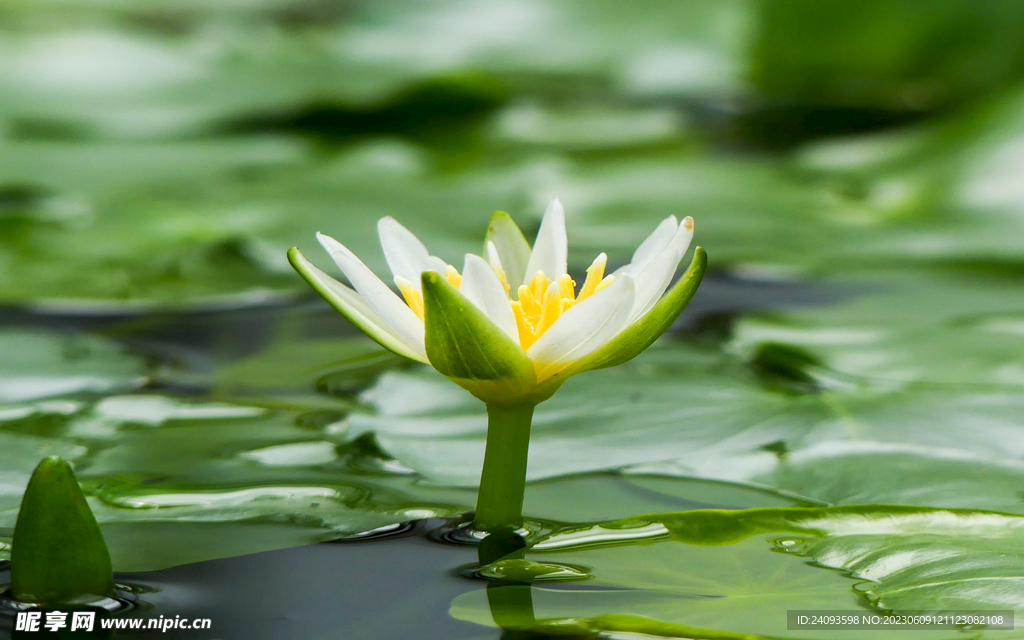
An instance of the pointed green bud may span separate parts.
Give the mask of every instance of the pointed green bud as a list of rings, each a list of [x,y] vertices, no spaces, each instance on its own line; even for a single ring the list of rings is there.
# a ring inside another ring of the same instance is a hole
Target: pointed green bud
[[[39,463],[26,488],[14,531],[10,563],[11,581],[11,594],[19,601],[50,605],[65,603],[77,596],[86,594],[109,595],[113,593],[112,565],[109,553],[100,529],[70,466],[61,457],[51,456]]]
[[[530,245],[515,222],[508,213],[501,211],[496,211],[492,215],[487,231],[484,250],[481,256],[488,257],[487,244],[493,242],[508,283],[514,291],[522,284],[532,251]]]
[[[443,277],[436,273],[428,271],[422,274],[422,289],[424,301],[425,345],[430,364],[441,373],[486,402],[505,404],[515,403],[536,387],[535,367],[526,352]]]

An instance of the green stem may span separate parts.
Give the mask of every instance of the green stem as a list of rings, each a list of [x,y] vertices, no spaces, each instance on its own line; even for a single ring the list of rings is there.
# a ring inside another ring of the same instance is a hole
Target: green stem
[[[524,494],[531,423],[535,405],[530,403],[514,405],[502,405],[487,403],[488,425],[485,456],[473,526],[478,530],[491,532],[506,527],[519,528],[522,524],[522,509]]]

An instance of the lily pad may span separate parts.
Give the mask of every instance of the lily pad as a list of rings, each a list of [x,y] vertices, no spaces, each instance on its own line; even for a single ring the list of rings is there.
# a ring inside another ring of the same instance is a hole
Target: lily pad
[[[847,219],[876,229],[875,233],[849,238],[851,252],[874,262],[884,255],[895,261],[979,267],[990,270],[1018,265],[1024,256],[1014,239],[1024,231],[1024,201],[1016,171],[1024,151],[1020,142],[1024,134],[1024,120],[1021,116],[1024,95],[1019,88],[945,118],[871,133],[823,140],[800,147],[793,155],[793,166],[812,183],[830,187],[857,205],[847,212]]]
[[[668,109],[631,110],[594,107],[555,111],[533,104],[525,103],[511,106],[495,115],[493,126],[495,138],[511,145],[519,144],[574,150],[590,150],[639,147],[678,142],[685,130],[685,120],[679,112]]]
[[[567,92],[562,78],[577,79],[588,87],[596,78],[631,94],[709,97],[720,98],[734,95],[742,85],[743,44],[752,16],[752,3],[745,0],[715,3],[647,1],[630,12],[613,2],[588,2],[568,0],[556,3],[525,3],[512,6],[497,2],[478,2],[471,6],[456,2],[415,5],[399,3],[376,10],[377,20],[358,24],[349,33],[344,51],[372,51],[380,62],[392,67],[434,70],[467,69],[529,88],[543,88],[556,96]]]
[[[22,142],[6,144],[0,169],[0,187],[5,194],[0,224],[4,231],[0,245],[5,303],[75,298],[79,301],[119,300],[137,305],[149,301],[240,294],[263,300],[268,290],[293,284],[266,262],[260,246],[246,231],[263,216],[253,209],[206,218],[195,210],[196,195],[225,188],[251,170],[257,175],[270,168],[293,165],[305,154],[293,140],[267,138],[236,141],[142,144]]]
[[[448,74],[449,68],[436,69],[381,61],[346,47],[354,29],[349,23],[335,24],[336,33],[320,28],[283,30],[264,20],[265,28],[216,28],[201,18],[192,23],[181,12],[163,19],[183,24],[173,36],[129,28],[111,29],[109,24],[86,26],[80,24],[56,25],[49,31],[11,33],[0,53],[4,68],[0,75],[7,90],[0,102],[0,112],[32,132],[33,128],[87,136],[100,135],[121,138],[170,137],[205,132],[224,123],[262,117],[269,119],[327,102],[351,108],[381,106],[411,85]],[[229,24],[240,17],[237,12],[226,12]],[[211,20],[224,22],[224,17],[208,16]]]
[[[4,290],[8,300],[82,299],[181,304],[231,294],[261,300],[274,291],[303,291],[301,282],[288,267],[284,252],[293,245],[329,273],[337,273],[313,238],[317,230],[335,236],[379,273],[387,273],[374,228],[378,218],[391,214],[419,235],[432,252],[457,265],[465,252],[480,252],[491,210],[509,210],[530,237],[547,202],[557,195],[566,205],[572,269],[579,272],[600,252],[607,252],[612,266],[624,264],[642,239],[666,216],[687,214],[695,217],[700,244],[711,249],[712,266],[750,273],[834,273],[847,267],[933,260],[935,252],[909,252],[906,246],[928,236],[933,227],[904,230],[901,243],[893,244],[893,228],[885,216],[875,216],[872,207],[827,183],[795,179],[784,162],[665,150],[645,157],[577,157],[537,150],[507,158],[503,152],[470,168],[441,171],[425,149],[406,142],[380,139],[351,146],[333,158],[310,160],[290,140],[280,139],[211,144],[109,145],[105,153],[128,152],[124,160],[108,163],[101,152],[93,167],[91,149],[36,158],[56,165],[56,169],[9,167],[13,202],[21,212],[2,221],[13,230],[0,247],[11,266],[1,274],[12,281]],[[158,162],[117,170],[137,152],[144,159],[166,147],[194,168],[162,179]],[[997,225],[978,240],[1009,230],[1013,226]]]
[[[534,415],[528,478],[536,479],[686,457],[715,468],[723,452],[754,450],[751,456],[774,460],[774,455],[757,448],[780,437],[782,425],[772,426],[773,419],[793,403],[790,399],[761,390],[739,377],[706,375],[709,368],[722,366],[716,355],[668,345],[656,346],[634,360],[617,368],[592,372],[570,379],[553,398],[539,405]],[[349,439],[371,431],[385,451],[434,482],[475,487],[482,463],[486,418],[482,403],[432,371],[387,372],[362,398],[376,410],[372,413],[354,413],[330,430]],[[825,417],[827,409],[814,397],[805,403]],[[801,430],[814,424],[814,416],[802,417]],[[635,416],[646,416],[641,424]]]
[[[101,524],[104,537],[111,552],[113,567],[120,572],[154,571],[184,564],[287,548],[320,542],[335,537],[335,532],[309,527],[303,524],[241,521],[216,522],[158,521],[154,522],[132,522]]]
[[[0,332],[0,515],[0,527],[13,527],[14,520],[5,516],[15,513],[30,476],[38,461],[53,454],[79,463],[89,452],[88,448],[72,439],[63,437],[68,427],[97,397],[107,393],[130,390],[145,383],[147,368],[143,359],[113,342],[91,336],[33,329],[7,329]]]
[[[23,403],[55,396],[65,396],[73,394],[94,394],[134,388],[145,382],[146,367],[143,359],[115,343],[91,336],[25,329],[7,329],[0,332],[0,403]],[[6,408],[0,404],[0,411],[16,411],[15,407]]]
[[[1016,586],[1024,577],[1020,556],[1024,519],[997,513],[913,508],[857,506],[804,509],[759,509],[729,512],[711,510],[644,516],[551,535],[529,549],[526,560],[549,565],[583,567],[591,579],[557,588],[494,585],[456,598],[451,610],[453,617],[490,625],[507,619],[538,631],[574,630],[579,634],[618,631],[673,637],[740,638],[820,638],[823,632],[787,630],[787,611],[808,609],[886,612],[892,610],[1008,610],[1024,608]],[[958,638],[963,631],[885,630],[896,638]],[[986,638],[1012,637],[1013,631],[972,630],[967,637]],[[874,638],[878,630],[845,630],[842,637]],[[499,573],[506,560],[499,560],[488,570]]]
[[[868,1],[851,3],[842,7],[805,0],[775,0],[763,3],[752,58],[753,75],[759,88],[774,97],[819,108],[917,112],[960,104],[1018,80],[1024,71],[1020,63],[1008,64],[1003,60],[1019,61],[1024,50],[1015,33],[1024,25],[1024,13],[1012,0],[980,4],[959,0],[922,4],[913,0],[905,0],[878,5]],[[983,43],[970,35],[982,31],[989,35]]]
[[[421,476],[387,456],[371,439],[339,437],[330,427],[359,405],[350,394],[365,386],[379,368],[371,358],[380,351],[361,338],[304,339],[294,323],[284,322],[277,337],[252,356],[222,369],[223,375],[203,381],[220,400],[179,397],[149,391],[123,394],[112,384],[85,394],[77,387],[60,387],[57,397],[6,404],[0,411],[0,438],[11,457],[0,480],[0,528],[13,526],[19,500],[35,460],[55,452],[73,461],[99,522],[112,536],[111,548],[118,570],[154,569],[197,560],[249,553],[363,532],[412,519],[455,516],[472,510],[476,500],[475,488],[452,488],[424,482]],[[555,479],[538,485],[526,506],[526,516],[543,529],[628,516],[640,510],[799,505],[810,503],[778,492],[724,482],[610,474]],[[232,522],[252,533],[211,544],[199,541],[221,534]],[[142,553],[153,545],[138,540],[182,536],[157,554]],[[310,402],[317,380],[322,389],[337,395]],[[599,504],[580,499],[592,495],[603,495]],[[186,381],[179,372],[170,380]]]
[[[805,352],[818,363],[823,376],[834,380],[823,380],[822,385],[864,384],[897,386],[918,383],[953,385],[984,385],[993,391],[1007,391],[1024,386],[1024,367],[1019,356],[1024,349],[1024,304],[1015,293],[1018,287],[1013,278],[971,277],[948,275],[939,279],[936,275],[905,272],[899,276],[871,275],[848,281],[845,288],[855,294],[833,305],[796,308],[742,318],[737,324],[730,348],[748,355],[765,343],[782,344]]]
[[[1024,396],[1017,387],[975,385],[941,386],[845,378],[825,365],[792,370],[775,355],[747,360],[665,341],[628,364],[571,379],[552,399],[538,406],[535,416],[528,477],[538,479],[626,466],[654,473],[754,483],[832,503],[888,502],[1024,512],[1020,441]],[[486,425],[482,406],[433,372],[387,372],[363,397],[377,409],[374,414],[355,413],[329,429],[349,439],[369,431],[391,456],[435,482],[474,487],[479,477]],[[948,482],[950,465],[964,469],[960,482]]]
[[[398,1],[370,3],[248,2],[219,7],[189,2],[162,2],[142,7],[122,2],[96,3],[73,12],[58,12],[24,3],[5,8],[5,14],[37,29],[12,30],[0,51],[5,94],[0,100],[0,113],[23,124],[125,137],[189,134],[229,122],[268,122],[296,120],[319,108],[335,109],[354,120],[387,112],[422,88],[458,81],[485,104],[503,96],[501,85],[524,85],[527,90],[563,95],[568,78],[571,86],[617,85],[632,93],[728,97],[740,86],[742,44],[751,3],[652,2],[641,11],[625,11],[613,3],[562,2],[554,5],[535,3],[511,6],[496,2],[466,3],[450,1],[421,4]],[[452,100],[440,105],[413,98],[414,111],[440,108],[442,117],[463,115]],[[66,13],[79,16],[79,20],[55,18]],[[141,29],[140,24],[161,25],[163,29]],[[110,18],[96,17],[105,4]]]
[[[8,168],[21,211],[0,220],[10,231],[0,243],[0,255],[9,258],[1,276],[11,282],[3,288],[8,301],[72,299],[78,303],[113,300],[135,305],[198,302],[229,294],[254,302],[265,301],[274,290],[302,290],[302,282],[289,267],[284,253],[295,244],[313,251],[315,231],[337,234],[374,267],[383,266],[375,231],[376,219],[389,213],[407,220],[409,212],[438,213],[429,229],[410,222],[438,252],[454,258],[469,250],[480,251],[489,213],[499,200],[482,182],[471,189],[429,180],[425,158],[409,144],[382,142],[358,146],[334,160],[302,171],[288,171],[281,161],[293,158],[294,145],[257,142],[232,146],[212,144],[183,145],[178,161],[198,169],[183,169],[193,180],[161,179],[161,162],[118,172],[119,163],[131,162],[131,154],[108,167],[86,153],[64,172]],[[66,201],[82,202],[82,211],[65,219],[41,211]],[[264,180],[260,153],[270,154],[276,180]],[[38,158],[56,164],[75,155],[75,151]],[[110,156],[120,158],[118,150],[132,145],[110,145]],[[86,176],[109,170],[93,185]],[[147,152],[158,158],[163,147],[150,145]],[[91,161],[98,165],[78,172]]]

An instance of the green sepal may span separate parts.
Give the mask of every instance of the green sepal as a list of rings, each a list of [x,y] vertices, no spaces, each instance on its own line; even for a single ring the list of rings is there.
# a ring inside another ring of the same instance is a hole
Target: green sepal
[[[488,228],[485,240],[485,251],[480,255],[487,256],[486,247],[486,242],[493,242],[506,275],[507,281],[514,293],[523,282],[525,273],[532,251],[531,246],[517,225],[508,213],[501,211],[495,211],[492,215]]]
[[[534,365],[524,350],[444,278],[435,272],[423,272],[421,279],[424,302],[425,342],[427,355],[431,365],[441,373],[486,402],[501,404],[516,404],[537,385]]]
[[[19,601],[50,605],[66,603],[78,596],[89,594],[102,596],[113,595],[113,586],[111,558],[100,529],[70,466],[61,457],[51,456],[40,462],[31,477],[23,497],[13,536],[10,564],[12,596]]]
[[[553,393],[568,377],[585,371],[616,366],[633,358],[646,349],[672,325],[691,300],[701,282],[706,270],[707,256],[703,248],[698,246],[689,267],[672,288],[645,314],[603,346],[572,364],[565,369],[545,380],[538,390]]]
[[[287,253],[290,264],[308,284],[336,310],[360,330],[383,347],[398,355],[421,362],[426,362],[422,356],[411,349],[402,341],[382,328],[383,322],[370,308],[357,292],[334,279],[307,260],[297,247],[292,247]]]

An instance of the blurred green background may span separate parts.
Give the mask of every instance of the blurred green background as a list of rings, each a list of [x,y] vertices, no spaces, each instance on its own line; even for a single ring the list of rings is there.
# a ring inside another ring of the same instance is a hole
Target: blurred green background
[[[451,264],[479,248],[492,210],[508,210],[531,238],[551,197],[566,204],[572,272],[579,274],[601,250],[618,266],[662,217],[692,215],[712,269],[683,319],[649,352],[621,367],[573,379],[536,414],[526,512],[541,528],[707,505],[905,504],[1024,512],[1024,4],[1010,0],[644,0],[474,0],[6,0],[0,17],[0,555],[29,472],[41,456],[57,452],[75,463],[121,570],[139,570],[308,542],[420,517],[453,515],[472,509],[486,429],[481,406],[435,373],[383,353],[313,295],[284,259],[291,245],[334,274],[313,233],[332,234],[384,274],[374,222],[393,215]]]
[[[529,232],[546,202],[556,194],[566,205],[577,269],[603,249],[619,262],[659,219],[671,213],[693,215],[715,270],[798,278],[845,275],[854,270],[1004,266],[1011,270],[1024,253],[1020,180],[1024,9],[1012,1],[859,0],[841,4],[797,0],[696,2],[520,2],[233,0],[229,2],[88,0],[73,3],[11,0],[0,9],[0,300],[7,304],[114,305],[192,305],[216,299],[259,300],[304,290],[282,256],[294,244],[313,256],[317,229],[340,238],[374,267],[383,267],[372,222],[386,214],[401,219],[449,262],[478,247],[490,210],[509,209]]]

